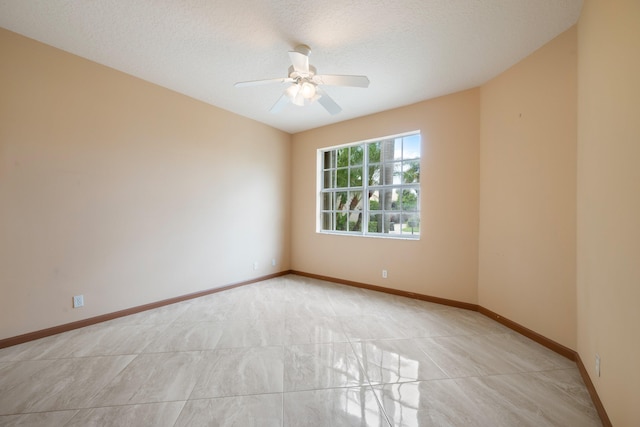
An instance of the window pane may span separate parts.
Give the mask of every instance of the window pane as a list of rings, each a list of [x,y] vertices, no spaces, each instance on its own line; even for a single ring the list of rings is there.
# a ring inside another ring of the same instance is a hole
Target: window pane
[[[419,134],[409,135],[411,136],[404,137],[403,142],[403,157],[406,161],[406,159],[416,159],[420,158],[421,148],[421,138]]]
[[[363,162],[363,148],[362,144],[357,146],[351,147],[350,156],[350,165],[361,165]]]
[[[402,214],[402,222],[403,226],[402,231],[403,234],[412,234],[414,235],[419,234],[419,217],[414,213],[406,212]]]
[[[358,167],[354,168],[350,168],[350,186],[353,187],[357,187],[362,186],[362,175],[363,171],[362,167]]]
[[[397,185],[401,184],[402,180],[403,170],[403,163],[401,162],[396,162],[392,164],[393,166],[393,184]]]
[[[388,225],[388,231],[384,231],[393,234],[401,234],[401,226],[400,222],[401,218],[400,213],[395,213],[393,214],[387,213],[384,214],[385,220],[385,225],[389,224]]]
[[[401,199],[399,193],[401,192],[396,188],[394,188],[391,192],[391,207],[390,209],[394,211],[399,211],[402,209],[401,206]]]
[[[398,209],[397,204],[397,194],[395,189],[389,188],[391,189],[386,189],[380,190],[380,208],[387,211],[390,210]]]
[[[371,211],[375,210],[379,210],[381,209],[380,200],[380,193],[377,189],[376,191],[370,192],[368,209]]]
[[[340,167],[347,167],[349,164],[349,149],[350,148],[346,147],[337,150],[337,166]]]
[[[332,231],[334,230],[333,223],[333,213],[328,213],[324,212],[326,213],[322,213],[321,218],[322,226],[322,230],[328,230]]]
[[[336,157],[334,149],[329,151],[325,151],[323,154],[323,165],[324,169],[335,168],[336,166]]]
[[[369,166],[368,171],[369,176],[368,177],[368,185],[380,185],[381,175],[381,166],[380,164],[377,164]]]
[[[324,171],[323,176],[323,188],[325,189],[334,188],[334,183],[335,171]]]
[[[333,201],[334,193],[323,193],[322,198],[322,210],[332,210],[334,209],[334,205]]]
[[[394,141],[394,159],[399,160],[403,159],[402,153],[403,155],[403,149],[402,151],[403,146],[402,141],[403,143],[403,138],[396,138]]]
[[[362,227],[362,213],[360,212],[350,212],[349,215],[349,231],[361,231]]]
[[[337,171],[337,187],[339,188],[343,188],[348,186],[348,169],[340,169],[338,170]]]
[[[357,191],[359,192],[349,192],[349,204],[348,209],[351,210],[361,210],[363,205],[362,197],[363,193],[362,191]]]
[[[402,192],[402,196],[401,200],[402,204],[402,210],[409,211],[414,211],[418,210],[419,205],[418,192],[416,189],[404,189]]]
[[[394,138],[389,140],[385,140],[381,142],[381,162],[385,162],[394,160],[395,156],[395,142]]]
[[[338,231],[347,231],[347,220],[348,216],[347,213],[337,213],[336,216],[336,228],[334,228]]]
[[[368,231],[374,233],[381,233],[383,229],[383,214],[379,212],[374,212],[376,213],[370,213],[369,218]]]
[[[389,185],[393,184],[394,172],[394,165],[395,164],[391,163],[389,164],[385,164],[381,165],[381,176],[380,185]]]
[[[418,183],[420,175],[420,164],[419,160],[413,160],[415,161],[404,162],[402,166],[402,183]]]
[[[379,163],[381,160],[381,143],[379,142],[368,143],[368,159],[369,163]]]
[[[343,210],[347,209],[346,204],[347,206],[348,198],[348,193],[345,191],[341,192],[336,192],[336,197],[335,202],[336,206],[336,210]]]

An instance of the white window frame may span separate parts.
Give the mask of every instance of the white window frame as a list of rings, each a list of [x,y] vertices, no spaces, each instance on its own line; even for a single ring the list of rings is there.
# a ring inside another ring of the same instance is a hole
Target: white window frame
[[[420,236],[420,220],[421,188],[418,170],[418,181],[409,183],[401,182],[396,183],[394,178],[391,184],[380,183],[376,184],[370,183],[368,174],[370,169],[369,154],[369,144],[394,139],[402,139],[404,148],[404,138],[418,136],[421,142],[421,132],[418,130],[409,132],[339,145],[321,148],[317,150],[317,191],[316,214],[316,232],[323,234],[419,240]],[[380,196],[384,190],[387,196],[393,193],[401,195],[404,189],[414,192],[417,198],[415,210],[386,210],[379,206],[378,210],[370,211],[368,195],[375,191]],[[339,167],[337,163],[338,149],[362,146],[362,164],[343,166]],[[345,209],[339,210],[336,204],[337,193],[350,192],[362,192],[360,209],[352,210]],[[400,216],[399,230],[391,229],[388,225],[382,224],[386,230],[369,231],[370,213],[381,215],[377,218],[390,218]],[[404,151],[399,158],[387,159],[380,158],[379,164],[387,167],[398,164],[403,166],[412,162],[417,162],[421,166],[422,146],[420,141],[420,152],[418,157],[405,157]],[[349,215],[361,215],[360,230],[337,230],[338,224],[338,214],[346,214],[346,224],[348,229],[350,222]],[[362,185],[350,186],[351,180],[350,171],[361,167]],[[337,180],[338,170],[347,171],[347,187],[337,187]],[[410,221],[416,224],[417,232],[402,231],[407,223],[403,222],[403,218],[414,218]],[[325,168],[324,161],[326,152],[335,152],[333,164]],[[325,177],[330,177],[333,181],[333,185],[325,186]],[[331,229],[322,229],[325,224],[330,224]],[[326,195],[330,195],[329,200],[325,201]],[[404,174],[402,170],[397,174]]]

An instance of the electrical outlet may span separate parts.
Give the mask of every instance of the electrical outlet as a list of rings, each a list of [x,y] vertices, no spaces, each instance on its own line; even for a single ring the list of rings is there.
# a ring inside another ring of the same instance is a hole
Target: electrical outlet
[[[382,271],[382,277],[386,279],[388,275],[387,272],[386,268],[385,270],[384,268]]]
[[[595,371],[597,376],[600,377],[600,368],[601,362],[600,357],[597,353],[595,356]]]
[[[85,306],[84,305],[84,300],[83,295],[78,295],[73,297],[73,308],[77,308]]]
[[[253,270],[257,270],[258,268],[258,263],[256,260],[253,264]]]
[[[272,259],[271,265],[274,266],[276,266],[276,259],[274,259],[276,258]]]

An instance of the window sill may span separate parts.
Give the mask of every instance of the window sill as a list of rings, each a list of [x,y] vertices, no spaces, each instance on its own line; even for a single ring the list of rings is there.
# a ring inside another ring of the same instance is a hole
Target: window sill
[[[393,240],[397,240],[420,241],[420,235],[397,235],[391,234],[387,235],[371,234],[365,234],[345,232],[316,231],[317,234],[336,236],[349,237],[353,237],[370,238],[387,240],[389,239]]]

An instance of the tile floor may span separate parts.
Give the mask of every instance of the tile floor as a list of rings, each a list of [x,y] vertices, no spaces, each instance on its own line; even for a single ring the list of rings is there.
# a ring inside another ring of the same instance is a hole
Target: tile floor
[[[118,319],[0,350],[0,425],[59,426],[390,426],[597,426],[601,424],[574,363],[475,312],[289,275]]]

